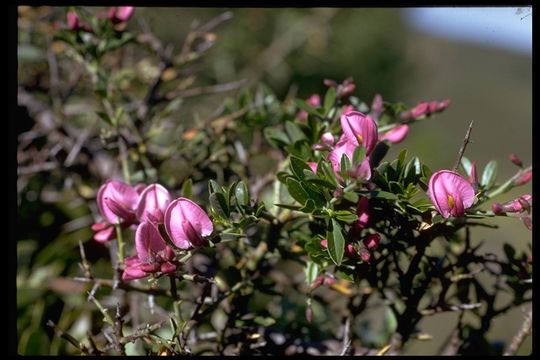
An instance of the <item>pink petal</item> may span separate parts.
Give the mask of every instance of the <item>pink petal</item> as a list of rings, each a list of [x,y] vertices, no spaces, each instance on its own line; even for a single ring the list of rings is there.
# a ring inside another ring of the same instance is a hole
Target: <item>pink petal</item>
[[[178,198],[170,203],[165,212],[165,227],[173,243],[178,247],[182,249],[189,248],[191,245],[200,246],[201,242],[201,238],[208,236],[213,232],[213,223],[203,209],[189,199],[183,198]]]
[[[148,221],[158,223],[162,223],[164,218],[164,213],[172,199],[167,189],[158,184],[151,184],[143,190],[143,191],[140,195],[136,211],[136,216],[139,221]]]
[[[120,6],[117,11],[116,14],[116,18],[121,21],[125,21],[129,20],[132,16],[135,10],[135,7],[131,6]]]
[[[103,243],[107,241],[112,240],[116,238],[116,234],[114,226],[110,226],[106,228],[95,233],[93,238],[97,241]]]
[[[118,216],[118,218],[123,219],[127,221],[133,221],[135,216],[133,211],[129,209],[128,209],[121,204],[114,200],[113,198],[105,197],[104,200],[105,206],[114,214]]]
[[[368,234],[364,239],[363,241],[366,246],[369,250],[373,250],[377,248],[381,239],[381,238],[380,234],[376,233],[377,234]]]
[[[165,249],[166,245],[159,232],[155,225],[149,222],[142,222],[138,227],[135,234],[135,244],[138,258],[142,262],[151,262],[155,259],[155,254]]]
[[[315,162],[307,162],[307,163],[311,170],[315,173],[317,173],[317,168],[318,164]]]
[[[369,155],[373,150],[378,140],[377,127],[376,123],[371,117],[356,111],[352,111],[341,116],[341,126],[344,134],[349,141],[357,146],[364,146],[366,150],[366,154]]]
[[[358,165],[356,170],[355,171],[355,178],[361,180],[369,180],[371,177],[371,166],[368,158],[365,158],[360,165]]]
[[[381,135],[379,139],[379,140],[383,141],[386,140],[390,142],[395,144],[399,143],[403,141],[407,135],[409,130],[409,126],[405,124],[402,124]]]
[[[358,203],[357,209],[357,213],[358,219],[356,223],[357,228],[360,230],[366,228],[368,224],[370,215],[369,202],[368,198],[366,197],[361,196]]]
[[[131,280],[142,278],[148,276],[144,271],[140,269],[141,264],[142,265],[137,256],[131,256],[133,257],[128,257],[124,259],[124,263],[125,269],[122,275],[122,279],[126,281]]]
[[[109,180],[99,188],[97,199],[98,208],[101,214],[106,221],[114,225],[118,220],[118,216],[109,207],[104,198],[109,198],[115,201],[120,206],[131,211],[135,210],[138,200],[138,195],[134,188],[127,184],[116,180]]]
[[[348,158],[352,160],[353,154],[355,149],[357,145],[349,140],[345,135],[342,135],[339,140],[334,149],[328,154],[327,158],[332,164],[334,172],[338,173],[340,170],[340,166],[342,155],[345,154]]]
[[[176,271],[176,266],[173,264],[169,262],[164,262],[166,263],[161,264],[160,271],[165,274],[171,273],[175,271]]]

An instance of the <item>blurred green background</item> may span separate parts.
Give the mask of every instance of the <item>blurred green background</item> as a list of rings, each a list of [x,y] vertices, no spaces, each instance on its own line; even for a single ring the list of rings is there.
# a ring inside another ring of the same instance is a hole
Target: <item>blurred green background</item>
[[[406,26],[402,9],[335,9],[329,8],[295,9],[138,8],[128,27],[139,30],[143,19],[159,38],[179,49],[190,26],[195,22],[205,22],[225,11],[231,11],[234,17],[216,30],[216,44],[205,59],[202,74],[197,81],[201,83],[214,83],[246,79],[250,86],[262,81],[271,87],[281,100],[292,90],[304,99],[314,93],[324,94],[323,79],[328,78],[340,81],[352,75],[357,86],[355,94],[369,105],[375,94],[380,93],[385,101],[401,101],[411,107],[421,100],[451,99],[451,106],[442,114],[414,125],[405,141],[391,149],[388,157],[394,156],[404,147],[424,161],[434,170],[452,167],[469,122],[474,119],[472,142],[467,148],[466,157],[477,162],[480,172],[488,161],[494,159],[499,161],[499,182],[514,174],[517,169],[507,158],[509,153],[517,153],[526,165],[532,162],[532,57],[508,51],[438,38]],[[36,286],[54,274],[76,273],[77,239],[90,240],[90,229],[70,233],[65,223],[78,217],[75,211],[84,204],[57,205],[38,195],[47,175],[39,175],[19,192],[18,276],[25,272],[25,266],[31,262],[42,263],[46,271],[31,279]],[[53,283],[45,293],[38,291],[31,297],[32,286],[25,287],[18,295],[18,305],[21,314],[18,324],[19,340],[36,347],[35,353],[48,353],[49,342],[38,329],[46,322],[48,314],[66,306],[73,308],[83,305],[77,295],[65,296],[60,302]],[[502,218],[491,222],[500,226],[498,230],[477,228],[472,231],[474,241],[484,241],[485,249],[501,255],[504,241],[522,250],[533,239],[531,234],[518,219]],[[442,314],[427,318],[421,323],[422,331],[435,336],[431,341],[411,341],[406,352],[412,354],[430,354],[438,350],[450,327],[440,325],[455,324],[454,314]],[[488,339],[508,342],[522,323],[520,308],[496,318]],[[191,118],[211,114],[232,92],[200,98],[190,99],[179,115]],[[32,42],[19,35],[19,80],[32,61],[22,56]],[[67,237],[73,247],[63,250],[69,265],[52,262],[58,247]],[[532,191],[530,183],[500,197],[499,202],[503,202]],[[53,240],[57,245],[36,256],[33,250],[52,244]],[[525,355],[531,348],[530,336],[518,352]],[[65,13],[65,8],[52,8],[61,21]],[[50,350],[53,354],[60,346],[56,338]],[[66,324],[74,319],[63,319]]]

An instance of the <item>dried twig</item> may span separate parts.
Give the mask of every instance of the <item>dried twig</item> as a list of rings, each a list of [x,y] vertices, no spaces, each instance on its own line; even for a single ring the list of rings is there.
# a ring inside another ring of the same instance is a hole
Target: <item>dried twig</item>
[[[470,136],[472,129],[473,125],[473,121],[471,121],[467,131],[462,145],[459,150],[458,156],[455,163],[454,164],[452,171],[456,172],[458,168],[465,151],[466,147],[470,141]]]
[[[514,336],[508,347],[504,353],[505,356],[515,355],[517,351],[525,339],[531,332],[532,320],[532,307],[527,313],[521,327],[518,331]]]

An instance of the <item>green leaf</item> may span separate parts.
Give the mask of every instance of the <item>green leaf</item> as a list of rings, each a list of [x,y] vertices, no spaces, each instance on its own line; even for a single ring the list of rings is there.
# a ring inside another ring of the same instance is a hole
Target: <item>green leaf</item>
[[[358,146],[354,151],[353,155],[353,159],[352,163],[355,165],[359,165],[365,159],[366,155],[366,151],[365,147],[361,146]]]
[[[324,175],[325,179],[335,185],[333,186],[338,186],[339,184],[336,178],[336,176],[333,170],[332,165],[329,161],[321,160],[318,165],[318,173],[320,172]]]
[[[277,204],[273,204],[278,207],[296,211],[302,209],[303,207],[301,206],[289,204],[281,204],[275,203]]]
[[[298,179],[304,179],[305,175],[304,174],[304,170],[312,171],[308,164],[306,162],[299,158],[294,156],[291,156],[290,161],[290,167],[292,172],[296,177]]]
[[[334,212],[336,219],[349,223],[350,223],[358,219],[358,216],[355,214],[347,210],[339,210]]]
[[[319,275],[319,266],[317,263],[308,260],[307,263],[305,270],[306,278],[306,284],[311,285]]]
[[[305,203],[309,197],[308,193],[307,193],[298,181],[292,178],[288,178],[286,181],[287,190],[292,197],[301,204],[305,204]]]
[[[486,166],[483,172],[481,181],[481,185],[486,189],[488,189],[492,187],[496,179],[497,171],[497,163],[495,160],[491,160]]]
[[[181,190],[182,197],[189,198],[193,197],[192,196],[192,183],[193,183],[191,178],[187,178],[183,183]]]
[[[308,114],[320,117],[320,115],[315,108],[306,103],[305,100],[299,99],[295,99],[295,105],[299,108],[307,112]]]
[[[343,176],[347,176],[352,167],[351,161],[350,160],[346,154],[342,154],[341,160],[340,163],[340,170]]]
[[[397,195],[394,194],[389,192],[383,191],[373,191],[372,193],[372,197],[375,198],[380,198],[390,200],[396,200],[398,199]]]
[[[237,203],[240,206],[245,206],[249,204],[249,193],[247,187],[243,181],[240,181],[236,186],[235,191],[235,195]]]
[[[342,229],[340,224],[334,219],[332,219],[332,231],[327,233],[327,238],[328,252],[332,260],[335,264],[339,266],[341,264],[343,257],[345,245],[345,240],[342,233]]]
[[[223,196],[224,194],[223,188],[217,183],[217,182],[213,180],[209,180],[208,187],[209,185],[209,192],[210,194],[217,193],[221,193]]]
[[[289,144],[289,138],[286,134],[285,132],[280,129],[273,127],[266,127],[263,131],[266,139],[270,144],[277,148]]]
[[[96,114],[103,120],[107,123],[112,126],[112,120],[105,112],[97,111],[96,110]]]
[[[276,323],[276,321],[274,318],[270,317],[255,316],[254,321],[255,323],[264,327],[267,327],[272,325]]]
[[[230,212],[229,207],[224,194],[220,192],[215,192],[211,194],[209,198],[210,204],[212,208],[216,214],[224,219],[228,219],[229,218]]]
[[[336,96],[336,92],[335,88],[331,87],[330,87],[326,93],[324,100],[323,106],[324,108],[324,112],[325,116],[327,115],[334,105],[335,104]]]
[[[316,208],[315,203],[312,199],[308,199],[305,204],[305,206],[298,210],[305,213],[311,213]]]
[[[288,135],[291,140],[291,144],[301,140],[305,140],[306,138],[305,134],[303,132],[298,125],[290,121],[285,122],[285,127]]]
[[[461,164],[466,174],[470,174],[471,173],[472,165],[471,161],[466,157],[464,155],[461,159]]]

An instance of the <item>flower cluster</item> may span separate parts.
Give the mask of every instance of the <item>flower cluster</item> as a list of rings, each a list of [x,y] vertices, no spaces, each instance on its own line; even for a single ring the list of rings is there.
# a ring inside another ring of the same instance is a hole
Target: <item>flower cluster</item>
[[[124,281],[144,277],[152,273],[169,273],[175,271],[174,252],[172,248],[166,244],[168,239],[176,247],[180,249],[188,249],[192,247],[199,247],[205,245],[205,238],[213,232],[213,224],[205,211],[192,201],[182,197],[173,200],[168,190],[159,184],[131,186],[118,180],[109,180],[99,188],[97,199],[97,205],[103,221],[93,225],[92,229],[96,232],[94,239],[102,243],[115,238],[115,226],[120,228],[135,227],[135,246],[137,255],[125,259],[125,270],[123,276]],[[164,227],[164,232],[160,232],[160,226]]]

